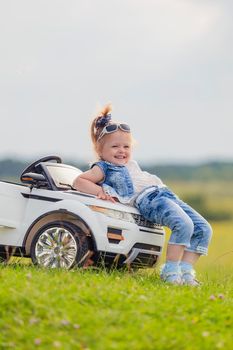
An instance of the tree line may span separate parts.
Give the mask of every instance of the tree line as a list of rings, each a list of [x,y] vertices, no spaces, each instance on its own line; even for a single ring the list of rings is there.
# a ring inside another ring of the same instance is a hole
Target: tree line
[[[200,164],[148,164],[142,164],[142,169],[151,173],[155,174],[163,179],[163,181],[208,181],[214,180],[219,181],[229,181],[233,180],[233,161],[231,162],[215,161],[217,162],[208,162]],[[29,161],[13,159],[2,159],[0,162],[0,179],[18,178],[23,170],[30,163]],[[83,162],[65,161],[65,163],[76,166],[82,170],[88,170],[88,164]]]
[[[182,193],[182,199],[192,206],[209,220],[233,220],[233,205],[226,205],[226,201],[224,198],[228,197],[227,201],[232,195],[233,167],[233,161],[231,162],[207,162],[207,163],[187,165],[183,164],[143,164],[142,169],[158,176],[166,183],[172,182],[176,183],[187,183],[189,190],[187,193]],[[30,161],[11,159],[0,160],[0,180],[12,181],[20,183],[20,176],[22,172],[30,163]],[[218,202],[216,208],[210,208],[209,203],[216,201],[216,196],[209,198],[212,194],[198,189],[193,192],[192,188],[192,183],[200,182],[200,189],[204,184],[212,181],[215,183],[215,188],[219,187],[218,192],[222,195],[218,198]],[[64,163],[73,165],[84,171],[88,169],[88,163],[64,160]],[[224,191],[222,191],[222,187],[224,183]],[[228,182],[230,186],[227,185]]]

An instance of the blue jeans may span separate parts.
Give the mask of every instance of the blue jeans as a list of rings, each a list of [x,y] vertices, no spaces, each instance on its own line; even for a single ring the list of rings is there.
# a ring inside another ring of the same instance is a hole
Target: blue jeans
[[[170,237],[169,244],[183,245],[185,246],[185,250],[203,255],[207,255],[208,249],[212,234],[212,230],[210,224],[198,213],[191,207],[178,198],[179,197],[166,187],[153,186],[143,191],[135,200],[135,205],[143,216],[150,221],[170,228],[172,232]]]

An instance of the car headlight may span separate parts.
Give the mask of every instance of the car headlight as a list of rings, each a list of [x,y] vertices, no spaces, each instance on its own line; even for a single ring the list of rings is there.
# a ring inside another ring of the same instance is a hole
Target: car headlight
[[[94,211],[96,211],[104,214],[109,217],[125,221],[133,223],[135,223],[135,221],[133,215],[129,213],[117,210],[105,208],[97,206],[90,205],[89,207]]]

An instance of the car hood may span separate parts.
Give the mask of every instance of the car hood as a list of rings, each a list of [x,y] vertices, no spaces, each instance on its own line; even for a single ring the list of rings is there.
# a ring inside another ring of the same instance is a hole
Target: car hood
[[[132,213],[138,214],[139,213],[137,209],[135,207],[117,202],[113,203],[110,201],[99,199],[96,196],[76,191],[69,190],[64,192],[69,196],[67,197],[71,197],[75,200],[76,199],[87,205],[93,205],[109,209],[117,210]]]

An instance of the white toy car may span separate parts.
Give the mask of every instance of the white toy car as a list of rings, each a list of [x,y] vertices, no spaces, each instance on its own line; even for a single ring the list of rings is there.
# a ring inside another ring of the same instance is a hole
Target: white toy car
[[[73,179],[82,172],[78,168],[62,163],[60,157],[54,156],[49,156],[40,159],[28,166],[21,175],[21,184],[4,181],[0,181],[0,259],[6,262],[11,255],[26,257],[31,257],[33,263],[43,267],[60,267],[68,269],[74,266],[83,266],[103,264],[109,266],[121,267],[125,266],[140,267],[151,267],[156,263],[164,245],[164,228],[145,220],[139,213],[136,208],[118,203],[114,203],[98,199],[94,196],[76,191],[72,187]]]

